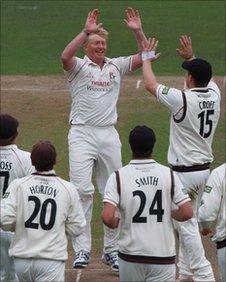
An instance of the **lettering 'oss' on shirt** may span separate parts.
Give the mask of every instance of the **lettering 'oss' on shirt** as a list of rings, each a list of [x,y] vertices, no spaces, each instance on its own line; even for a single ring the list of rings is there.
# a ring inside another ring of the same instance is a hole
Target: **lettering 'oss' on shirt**
[[[162,259],[167,258],[175,259],[175,241],[173,227],[171,217],[171,206],[172,202],[179,206],[191,199],[182,190],[182,185],[176,175],[173,175],[169,168],[158,163],[153,160],[132,160],[128,165],[119,170],[120,186],[120,193],[117,189],[117,183],[115,172],[109,178],[105,189],[104,202],[108,202],[119,207],[121,218],[121,225],[119,239],[119,252],[128,255],[134,256],[157,257]]]
[[[1,201],[1,225],[4,230],[12,230],[14,224],[16,221],[15,235],[10,247],[9,252],[10,256],[25,258],[38,258],[60,260],[66,260],[68,256],[67,253],[67,238],[65,232],[71,236],[79,235],[82,231],[86,223],[82,208],[76,188],[74,185],[56,176],[54,171],[50,171],[45,173],[35,173],[29,176],[19,179],[14,180],[8,188],[9,195]]]
[[[30,157],[30,153],[19,149],[18,148],[17,146],[13,144],[14,145],[0,146],[0,198],[6,193],[8,186],[14,179],[21,178],[32,173],[34,171],[34,167],[32,166]]]
[[[71,124],[97,126],[105,126],[114,125],[117,121],[117,115],[116,104],[118,99],[120,88],[121,80],[125,73],[129,72],[131,69],[131,65],[132,57],[131,57],[105,58],[105,63],[102,70],[99,65],[93,63],[86,55],[83,59],[76,57],[76,65],[69,71],[64,71],[70,86],[70,92],[72,101],[69,121]]]
[[[214,134],[220,115],[220,91],[217,85],[212,80],[206,88],[200,88],[186,89],[183,91],[173,88],[169,88],[163,85],[159,85],[157,89],[157,100],[169,108],[171,112],[169,147],[168,154],[168,163],[175,166],[191,166],[197,164],[201,164],[208,163],[213,161],[212,149],[211,148]]]
[[[226,175],[226,165],[225,163],[212,171],[210,176],[208,180],[202,196],[201,205],[199,209],[199,215],[198,220],[203,228],[216,227],[216,232],[211,240],[216,241],[222,241],[226,239],[226,193],[225,189]]]

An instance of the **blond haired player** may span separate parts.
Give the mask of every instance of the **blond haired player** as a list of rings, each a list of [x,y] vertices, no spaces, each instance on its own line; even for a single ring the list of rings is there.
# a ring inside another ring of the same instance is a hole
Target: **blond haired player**
[[[102,214],[102,218],[105,224],[112,228],[117,227],[119,220],[117,216],[117,207],[121,215],[120,235],[119,236],[119,265],[120,281],[175,281],[175,257],[176,253],[175,246],[174,230],[171,216],[180,221],[184,221],[190,219],[193,214],[189,196],[181,191],[183,187],[177,176],[167,167],[160,164],[151,157],[153,148],[155,143],[155,135],[152,129],[146,126],[137,126],[130,132],[129,141],[132,152],[132,159],[130,163],[111,175],[106,185],[104,200],[104,209]],[[178,210],[171,211],[172,202],[176,205]]]
[[[102,23],[98,23],[99,10],[95,9],[88,14],[84,28],[66,47],[61,56],[64,70],[70,86],[70,92],[72,101],[69,121],[71,126],[68,137],[69,147],[70,178],[71,182],[76,184],[82,203],[87,222],[86,230],[77,239],[73,241],[73,246],[76,254],[73,265],[75,268],[86,267],[90,261],[91,241],[90,220],[91,222],[94,188],[92,181],[92,176],[93,168],[95,168],[97,185],[100,193],[103,195],[106,182],[111,173],[121,167],[121,145],[119,136],[114,126],[117,121],[117,113],[116,106],[119,96],[121,81],[125,74],[142,66],[142,61],[139,53],[134,55],[124,57],[110,58],[106,57],[108,33],[101,27]],[[104,230],[104,246],[102,259],[104,263],[109,264],[113,270],[118,271],[118,258],[117,256],[118,246],[117,242],[118,230],[113,231],[105,227]],[[140,47],[140,42],[146,39],[143,33],[139,14],[131,8],[126,9],[126,17],[125,22],[129,29],[133,31]],[[85,54],[85,58],[80,58],[75,55],[83,47]]]
[[[187,71],[185,76],[186,84],[186,89],[181,90],[165,86],[158,83],[152,69],[150,59],[146,58],[148,53],[155,52],[158,42],[153,38],[142,54],[143,58],[143,73],[146,89],[157,97],[157,101],[169,108],[171,112],[170,131],[168,155],[168,162],[181,181],[191,198],[194,213],[196,213],[199,200],[202,193],[209,174],[209,168],[210,164],[213,160],[212,149],[211,147],[215,130],[219,119],[220,111],[220,91],[215,82],[211,80],[212,74],[212,69],[210,64],[205,60],[198,58],[194,58],[192,47],[191,38],[185,35],[180,38],[181,47],[177,49],[180,56],[186,60],[181,66]],[[209,261],[206,259],[201,239],[199,232],[197,220],[194,216],[193,218],[183,223],[177,224],[180,239],[179,268],[180,280],[194,279],[196,281],[214,281],[213,271]]]
[[[202,235],[207,235],[212,232],[212,229],[215,228],[216,230],[215,234],[213,235],[212,240],[216,243],[217,249],[217,253],[218,263],[221,275],[221,280],[226,282],[226,192],[225,188],[226,178],[226,165],[225,163],[220,166],[214,169],[211,173],[206,184],[199,209],[198,220],[202,230]]]
[[[18,135],[18,129],[19,123],[17,119],[10,115],[6,114],[1,114],[0,117],[0,200],[8,194],[7,190],[8,186],[14,179],[23,177],[30,174],[34,169],[31,164],[30,153],[19,149],[16,144],[16,139]],[[5,282],[12,281],[17,281],[13,259],[9,257],[8,250],[13,236],[13,232],[5,232],[1,230],[0,232],[1,244],[0,252],[1,261],[0,280]]]
[[[67,259],[67,239],[66,235],[75,236],[81,233],[86,223],[81,204],[76,189],[74,185],[58,177],[53,169],[56,162],[56,152],[54,147],[49,141],[41,141],[34,145],[31,154],[31,159],[36,171],[32,175],[19,179],[13,181],[8,188],[8,195],[1,201],[1,209],[0,222],[3,229],[15,231],[15,235],[10,247],[9,254],[14,258],[16,273],[20,281],[64,281],[65,262]]]

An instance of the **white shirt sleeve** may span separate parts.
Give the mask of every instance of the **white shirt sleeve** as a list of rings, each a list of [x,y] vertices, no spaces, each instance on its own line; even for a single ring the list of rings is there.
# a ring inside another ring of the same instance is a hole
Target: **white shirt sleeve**
[[[160,84],[161,85],[158,85],[156,93],[157,101],[158,101],[170,109],[170,111],[174,114],[178,113],[181,109],[182,109],[183,105],[182,91],[175,88],[170,88],[164,85]]]
[[[66,77],[68,80],[68,82],[71,82],[77,75],[82,66],[86,63],[85,60],[80,58],[76,57],[76,61],[74,63],[74,67],[73,65],[72,69],[68,70],[69,71],[64,70],[64,73]]]
[[[207,87],[215,92],[216,92],[216,93],[219,97],[220,98],[221,98],[220,91],[220,90],[217,85],[213,80],[210,80],[210,81]]]
[[[18,183],[19,180],[17,179],[13,181],[12,181],[8,188],[6,193],[4,195],[2,200],[1,201],[1,205],[0,211],[1,209],[0,218],[0,224],[2,229],[6,231],[14,231],[15,227],[16,220],[17,204],[17,188],[19,184]]]
[[[216,219],[217,219],[221,201],[222,196],[222,192],[221,185],[222,183],[219,175],[217,170],[213,170],[208,180],[205,188],[204,189],[203,195],[201,201],[201,205],[199,208],[198,220],[203,228],[207,228],[213,226]]]
[[[71,205],[69,209],[69,213],[67,219],[65,223],[65,229],[67,234],[71,236],[76,236],[80,235],[83,231],[84,227],[86,226],[86,222],[80,199],[77,191],[75,187],[73,185],[71,188]]]
[[[190,198],[185,189],[184,189],[182,184],[180,180],[177,175],[173,174],[174,176],[174,188],[173,203],[178,207],[191,200],[190,199]]]
[[[132,56],[128,56],[126,57],[120,57],[111,59],[111,63],[115,65],[119,71],[121,75],[122,76],[126,74],[127,72],[131,71],[132,65]]]
[[[28,153],[26,160],[25,160],[23,168],[24,168],[24,176],[26,176],[31,174],[36,171],[35,170],[34,166],[32,166],[31,162],[30,153]]]
[[[117,189],[116,175],[115,172],[111,174],[106,184],[104,196],[103,202],[108,202],[116,206],[119,204],[119,195]]]

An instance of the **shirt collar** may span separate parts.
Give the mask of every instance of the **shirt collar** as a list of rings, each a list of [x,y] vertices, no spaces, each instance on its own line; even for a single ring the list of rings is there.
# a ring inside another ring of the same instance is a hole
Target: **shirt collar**
[[[208,93],[209,92],[208,87],[202,87],[200,88],[191,88],[190,91],[204,93]]]
[[[36,171],[32,174],[37,175],[52,176],[56,176],[55,170],[50,170],[48,171]]]
[[[86,54],[84,57],[84,59],[88,64],[97,65],[97,64],[92,61]],[[105,57],[104,60],[104,64],[108,64],[110,62],[110,58]]]
[[[128,163],[131,165],[140,165],[144,164],[142,165],[147,164],[155,164],[156,162],[155,160],[151,159],[141,159],[143,160],[139,159],[133,159]]]
[[[18,148],[16,144],[9,144],[11,145],[1,146],[0,145],[0,149],[3,150],[13,149],[17,149]]]

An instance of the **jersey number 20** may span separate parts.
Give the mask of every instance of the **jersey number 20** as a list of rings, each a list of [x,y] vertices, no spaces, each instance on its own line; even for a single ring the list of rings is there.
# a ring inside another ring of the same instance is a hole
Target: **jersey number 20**
[[[33,222],[37,216],[40,210],[40,220],[39,220],[41,228],[45,230],[51,230],[55,222],[56,216],[57,206],[55,200],[50,198],[51,199],[46,199],[41,205],[41,202],[39,198],[35,196],[29,196],[28,199],[28,201],[32,201],[36,204],[35,205],[33,212],[30,217],[25,223],[25,227],[27,228],[38,229],[39,227],[39,223],[35,223]],[[46,214],[48,205],[50,205],[51,209],[50,211],[49,220],[47,224],[46,222]]]
[[[156,215],[157,217],[157,222],[162,222],[163,214],[164,214],[164,210],[162,207],[162,190],[157,190],[154,197],[150,207],[149,210],[149,215]],[[135,190],[137,191],[133,191],[133,196],[139,196],[140,198],[140,206],[136,214],[133,216],[132,221],[134,223],[146,223],[147,221],[147,217],[145,216],[141,216],[142,213],[144,209],[146,202],[146,196],[144,192],[140,190]]]

